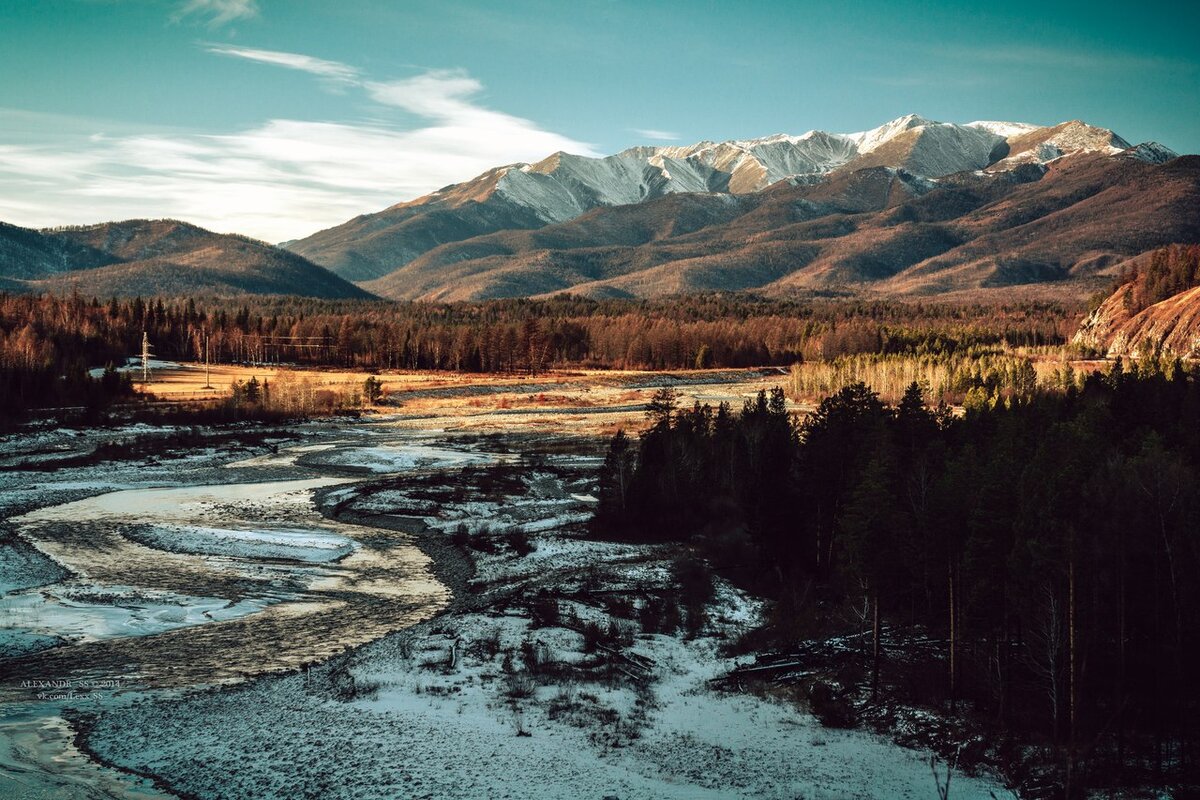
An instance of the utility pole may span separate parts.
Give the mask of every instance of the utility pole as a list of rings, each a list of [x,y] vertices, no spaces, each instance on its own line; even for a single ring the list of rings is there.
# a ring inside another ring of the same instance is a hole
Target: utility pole
[[[148,384],[150,375],[150,368],[149,364],[151,355],[151,347],[149,341],[147,332],[144,331],[142,343],[142,380],[143,384]]]

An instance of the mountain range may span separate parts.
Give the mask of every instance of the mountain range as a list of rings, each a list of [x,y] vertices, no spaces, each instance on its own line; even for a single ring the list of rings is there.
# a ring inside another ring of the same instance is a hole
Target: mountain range
[[[658,296],[691,291],[752,289],[767,292],[838,288],[897,294],[920,294],[1072,279],[1104,271],[1150,247],[1200,237],[1195,207],[1200,165],[1152,142],[1133,146],[1110,130],[1075,121],[1048,127],[1006,122],[940,123],[911,114],[864,133],[842,134],[821,132],[675,147],[636,147],[602,159],[557,153],[539,162],[498,167],[470,180],[283,245],[382,296],[400,299],[459,300],[574,292],[595,296]]]
[[[871,130],[849,134],[821,132],[679,146],[635,147],[601,159],[558,152],[536,163],[498,166],[476,177],[277,247],[240,236],[216,234],[176,221],[136,221],[42,231],[0,226],[0,289],[51,289],[72,285],[92,294],[269,293],[451,301],[573,292],[595,297],[655,297],[688,292],[752,290],[768,294],[831,290],[886,295],[925,295],[1026,286],[1082,295],[1126,261],[1163,244],[1200,241],[1200,160],[1149,142],[1134,146],[1110,130],[1075,120],[1048,127],[1006,122],[941,123],[911,114]]]

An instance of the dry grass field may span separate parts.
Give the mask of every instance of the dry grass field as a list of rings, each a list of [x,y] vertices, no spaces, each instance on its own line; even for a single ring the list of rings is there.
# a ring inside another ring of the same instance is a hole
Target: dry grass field
[[[153,395],[159,400],[184,402],[216,399],[227,397],[235,381],[247,382],[255,377],[258,381],[278,382],[282,380],[307,380],[322,388],[345,391],[360,390],[370,373],[365,371],[327,369],[308,369],[285,366],[264,365],[250,366],[219,364],[211,365],[206,374],[204,364],[163,362],[152,370],[149,383],[142,383],[140,370],[131,371],[137,389]],[[380,374],[379,378],[387,383],[388,377]],[[413,373],[414,381],[419,380],[418,373]]]
[[[307,382],[317,391],[332,391],[348,396],[361,392],[364,381],[373,374],[382,384],[382,400],[370,411],[392,417],[396,425],[453,430],[495,431],[516,429],[587,434],[609,434],[620,428],[638,428],[644,420],[644,407],[658,387],[675,387],[681,405],[728,402],[736,408],[762,390],[785,385],[788,376],[777,370],[713,370],[657,372],[586,370],[552,371],[538,375],[486,375],[443,372],[392,371],[371,373],[365,371],[264,366],[212,365],[208,385],[203,364],[161,364],[144,385],[135,371],[135,386],[161,401],[184,403],[228,398],[233,382],[254,379],[277,386]]]

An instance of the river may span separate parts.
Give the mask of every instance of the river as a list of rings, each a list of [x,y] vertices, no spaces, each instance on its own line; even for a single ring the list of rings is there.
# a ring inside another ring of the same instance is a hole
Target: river
[[[38,637],[57,636],[62,644],[0,663],[0,797],[160,797],[152,785],[93,763],[75,748],[63,708],[86,710],[136,697],[140,693],[236,682],[261,674],[299,669],[433,616],[447,604],[451,592],[432,575],[430,560],[405,533],[336,521],[321,514],[313,496],[369,476],[479,460],[474,453],[431,447],[409,432],[364,441],[361,430],[325,430],[320,443],[283,447],[280,451],[224,464],[186,462],[171,473],[174,485],[121,489],[35,509],[7,520],[23,539],[70,573],[64,580],[4,595],[0,626],[7,645],[28,647]],[[54,472],[40,488],[83,485],[96,477],[94,469]],[[141,478],[134,469],[117,465],[104,478]]]

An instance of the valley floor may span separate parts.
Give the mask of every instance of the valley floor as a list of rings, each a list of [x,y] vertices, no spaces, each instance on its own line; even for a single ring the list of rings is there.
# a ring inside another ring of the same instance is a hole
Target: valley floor
[[[6,439],[0,498],[7,533],[0,545],[5,610],[0,634],[58,638],[27,643],[24,656],[5,660],[0,787],[6,796],[267,798],[274,797],[935,797],[929,756],[866,731],[823,729],[801,705],[781,697],[722,691],[710,682],[746,660],[724,655],[724,647],[758,621],[760,605],[720,580],[696,635],[669,632],[643,611],[649,600],[670,594],[675,551],[659,546],[592,541],[581,529],[593,508],[601,429],[638,423],[643,394],[664,376],[630,376],[618,384],[575,394],[602,398],[552,414],[539,387],[513,386],[503,404],[487,383],[414,389],[394,415],[370,421],[328,421],[136,462],[54,468],[52,462],[109,440],[152,431],[45,432]],[[771,384],[769,375],[669,377],[691,396],[740,398]],[[27,689],[31,677],[79,682],[96,675],[119,678],[121,686],[40,701]],[[955,774],[953,797],[1009,796],[995,778]],[[99,636],[88,615],[103,615],[113,635]],[[530,409],[511,413],[513,398],[532,397]],[[204,596],[224,601],[205,612]]]

